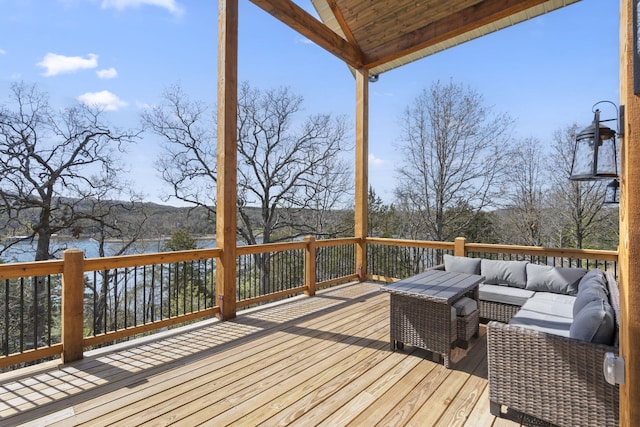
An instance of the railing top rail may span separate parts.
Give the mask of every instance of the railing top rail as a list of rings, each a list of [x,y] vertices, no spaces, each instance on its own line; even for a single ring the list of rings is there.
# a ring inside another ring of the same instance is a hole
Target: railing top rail
[[[27,277],[44,276],[54,274],[61,274],[63,270],[63,260],[49,260],[47,261],[40,261],[0,264],[0,280],[9,279],[13,279],[23,277]]]
[[[84,267],[85,271],[98,271],[116,268],[123,268],[157,264],[162,264],[209,259],[220,257],[221,249],[213,248],[215,249],[202,249],[155,253],[98,258],[89,258],[84,260]]]
[[[330,239],[316,240],[316,247],[322,247],[335,246],[347,244],[355,244],[359,243],[361,239],[353,237],[354,238],[340,238]]]
[[[474,243],[466,243],[465,248],[467,251],[478,252],[503,253],[528,255],[547,256],[570,258],[595,259],[614,262],[618,261],[618,251],[585,249],[563,248],[553,248],[526,246],[505,245]]]
[[[367,237],[366,239],[366,243],[371,244],[379,244],[395,246],[408,246],[413,247],[428,248],[448,250],[454,250],[455,246],[454,242],[423,241],[402,239],[377,238]]]
[[[236,255],[245,255],[262,253],[269,252],[280,252],[290,250],[303,249],[307,247],[307,243],[303,241],[299,242],[286,242],[263,244],[252,245],[238,246],[236,249]]]

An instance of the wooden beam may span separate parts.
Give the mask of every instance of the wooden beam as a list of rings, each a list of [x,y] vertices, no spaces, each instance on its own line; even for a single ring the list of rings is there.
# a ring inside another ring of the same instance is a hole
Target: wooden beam
[[[336,0],[327,0],[327,3],[346,38],[351,44],[357,46],[358,44],[342,13],[342,12],[337,4]]]
[[[250,0],[256,5],[293,29],[336,56],[354,68],[359,68],[362,66],[363,56],[362,52],[356,45],[345,40],[304,10],[289,0]]]
[[[358,274],[360,281],[366,280],[366,239],[368,232],[368,109],[369,105],[368,92],[368,81],[369,75],[368,70],[363,69],[355,70],[356,84],[356,151],[355,168],[356,174],[355,197],[355,237],[360,239],[356,249],[356,273]]]
[[[216,246],[223,251],[216,265],[216,293],[218,300],[220,318],[224,320],[236,317],[236,241],[237,169],[237,91],[238,45],[238,0],[219,0],[218,45],[218,82],[217,161],[216,240]]]
[[[640,419],[640,341],[640,263],[636,261],[640,258],[640,195],[637,190],[640,183],[640,121],[640,98],[634,94],[634,38],[633,19],[634,15],[633,6],[634,0],[622,0],[620,8],[620,52],[621,56],[620,73],[620,85],[621,103],[625,109],[624,137],[621,141],[621,173],[619,269],[620,307],[620,353],[625,361],[626,379],[625,384],[620,386],[620,426],[629,426],[636,425]]]
[[[485,0],[438,21],[429,24],[412,32],[397,38],[377,48],[368,51],[364,59],[365,67],[369,69],[410,54],[489,24],[498,20],[546,2],[548,0]]]

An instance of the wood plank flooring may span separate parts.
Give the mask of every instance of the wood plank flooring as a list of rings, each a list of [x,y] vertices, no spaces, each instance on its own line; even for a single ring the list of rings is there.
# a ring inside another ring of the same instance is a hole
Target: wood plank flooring
[[[354,283],[322,291],[312,298],[302,297],[239,313],[237,318],[227,322],[209,321],[156,336],[88,353],[82,361],[67,365],[52,362],[0,375],[0,425],[104,426],[111,425],[136,426],[254,425],[329,426],[515,426],[524,422],[517,414],[498,419],[490,415],[487,391],[486,343],[484,329],[468,350],[455,351],[453,370],[431,360],[431,353],[408,346],[402,351],[389,351],[389,296],[372,283]]]

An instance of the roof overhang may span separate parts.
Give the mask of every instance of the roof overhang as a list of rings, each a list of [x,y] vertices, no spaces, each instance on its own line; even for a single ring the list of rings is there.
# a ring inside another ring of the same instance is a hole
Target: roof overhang
[[[340,58],[353,68],[366,68],[371,75],[377,75],[457,45],[579,1],[575,0],[357,0],[311,0],[322,22],[290,0],[250,0],[254,3],[309,39]]]

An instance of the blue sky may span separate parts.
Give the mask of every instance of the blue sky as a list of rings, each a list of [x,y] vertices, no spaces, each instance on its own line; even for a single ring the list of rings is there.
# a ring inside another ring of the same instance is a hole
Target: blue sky
[[[217,2],[199,0],[0,0],[0,104],[5,104],[10,83],[16,81],[35,83],[50,96],[53,104],[61,108],[77,102],[103,103],[108,121],[119,127],[138,127],[140,109],[158,102],[165,87],[179,83],[191,97],[215,104],[217,79]],[[619,103],[619,2],[608,0],[584,0],[569,6],[383,74],[370,88],[370,185],[388,202],[392,202],[395,171],[403,163],[397,148],[400,130],[399,117],[420,91],[437,80],[461,83],[479,92],[494,111],[507,112],[516,120],[515,138],[534,137],[549,146],[554,131],[574,122],[586,126],[592,121],[591,105],[604,99]],[[304,97],[305,113],[345,114],[353,122],[355,107],[355,86],[353,77],[344,64],[246,0],[240,0],[239,80],[263,89],[286,86]],[[147,135],[125,156],[135,185],[150,201],[160,201],[164,189],[152,165],[160,142],[154,135]],[[299,5],[312,12],[310,0],[296,0]]]

